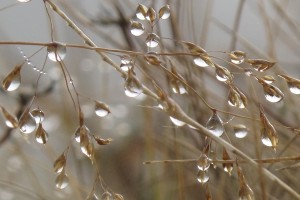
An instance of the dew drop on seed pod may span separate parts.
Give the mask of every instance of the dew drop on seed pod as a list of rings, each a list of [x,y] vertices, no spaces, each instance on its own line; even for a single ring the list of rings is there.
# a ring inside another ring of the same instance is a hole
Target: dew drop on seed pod
[[[85,127],[86,126],[82,126],[80,129],[80,147],[83,154],[84,154],[91,159],[93,159],[94,153],[94,147],[93,142],[89,133]]]
[[[222,164],[223,166],[224,171],[228,173],[230,176],[233,169],[233,163],[227,163],[225,162]],[[230,157],[225,148],[223,148],[223,154],[222,159],[225,161],[230,160]]]
[[[21,83],[21,73],[20,75],[21,70],[21,66],[16,66],[4,79],[2,83],[3,89],[7,91],[13,91],[19,88],[19,87]]]
[[[66,163],[66,158],[64,153],[60,155],[55,161],[53,167],[54,172],[56,173],[60,173],[64,170]]]
[[[271,147],[275,150],[278,144],[278,137],[276,131],[274,127],[267,118],[264,113],[263,110],[262,106],[260,106],[260,115],[261,133],[261,139],[262,143],[266,146]]]
[[[233,128],[234,134],[236,138],[242,138],[246,137],[248,133],[248,129],[245,125],[241,124],[237,124],[239,125],[234,125]]]
[[[142,87],[138,80],[134,77],[128,77],[125,82],[124,88],[125,90],[125,94],[129,97],[136,97],[141,94],[143,90],[142,91]]]
[[[12,128],[17,128],[18,126],[18,121],[16,117],[12,115],[3,107],[1,107],[2,114],[5,120],[5,123],[7,127]]]
[[[275,103],[279,102],[283,99],[284,95],[277,87],[270,85],[265,85],[264,87],[263,85],[265,96],[265,98],[270,102]]]
[[[246,55],[246,53],[241,51],[232,51],[229,55],[232,63],[236,64],[240,64],[244,62]]]
[[[141,20],[145,20],[146,18],[147,13],[148,9],[145,5],[141,4],[139,4],[136,10],[136,14],[137,18]]]
[[[131,59],[131,57],[127,56],[122,56],[121,60],[121,64],[120,66],[121,70],[126,72],[130,70],[133,66]]]
[[[135,21],[131,21],[131,26],[130,30],[132,34],[132,35],[137,36],[139,36],[143,34],[145,29],[143,24],[139,22]]]
[[[30,134],[31,133],[35,130],[36,126],[36,122],[35,120],[29,112],[24,112],[20,118],[19,121],[19,127],[21,132],[26,134]]]
[[[275,81],[274,77],[270,75],[267,75],[263,77],[263,79],[266,83],[270,84],[274,82]]]
[[[80,143],[80,131],[81,127],[78,127],[77,130],[76,130],[74,135],[75,139],[76,142]],[[84,128],[86,133],[89,135],[90,135],[90,131],[88,127],[85,125],[81,126]]]
[[[207,183],[209,179],[208,172],[206,171],[199,170],[197,174],[197,179],[199,183],[203,184]]]
[[[261,59],[248,59],[246,62],[250,64],[256,71],[263,72],[269,69],[275,65],[276,63],[277,62],[273,62]]]
[[[159,18],[161,19],[165,19],[169,18],[171,13],[170,12],[170,6],[168,5],[166,5],[162,7],[159,11]]]
[[[170,119],[173,124],[177,126],[184,126],[186,123],[182,121],[170,116]]]
[[[108,115],[110,112],[109,107],[105,104],[101,102],[97,101],[95,101],[95,111],[96,115],[100,117],[104,117]]]
[[[48,57],[51,60],[55,62],[60,61],[62,61],[66,56],[66,46],[65,44],[54,42],[56,43],[53,43],[47,47]]]
[[[124,200],[124,197],[120,194],[114,194],[114,200]]]
[[[56,179],[55,181],[56,187],[56,188],[61,189],[62,189],[66,188],[69,184],[69,179],[67,175],[63,172],[64,173],[59,174]]]
[[[197,162],[197,166],[199,170],[204,171],[208,170],[210,166],[210,161],[206,154],[200,154],[202,155],[198,158]]]
[[[287,83],[288,87],[291,93],[292,92],[294,94],[300,94],[300,80],[286,75],[277,75],[280,77],[285,79]]]
[[[18,0],[18,2],[25,3],[32,1],[30,0]]]
[[[208,130],[216,136],[219,137],[224,133],[224,129],[221,118],[220,118],[216,112],[213,113],[213,114],[207,122],[206,127]]]
[[[38,143],[42,144],[46,144],[46,143],[48,139],[48,134],[44,129],[41,122],[40,124],[39,122],[38,127],[36,131],[35,138]]]
[[[216,64],[215,65],[216,69],[215,71],[216,77],[219,81],[224,82],[232,80],[232,75],[228,69],[224,67],[220,66]]]
[[[44,119],[44,112],[41,110],[37,108],[35,109],[34,109],[30,112],[32,116],[35,120],[37,124],[42,122]]]
[[[152,48],[156,47],[159,43],[160,38],[157,34],[153,33],[151,33],[147,36],[146,41],[146,45],[151,48]]]

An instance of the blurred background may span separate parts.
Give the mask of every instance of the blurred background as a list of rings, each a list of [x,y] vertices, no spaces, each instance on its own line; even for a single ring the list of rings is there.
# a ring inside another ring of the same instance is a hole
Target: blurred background
[[[157,52],[182,52],[184,49],[174,41],[189,41],[202,47],[214,57],[215,62],[225,66],[233,72],[235,85],[247,95],[249,102],[247,109],[240,110],[227,106],[228,87],[215,79],[214,70],[195,66],[189,56],[172,57],[172,62],[176,69],[201,96],[215,108],[250,117],[252,119],[234,118],[227,114],[219,114],[225,123],[226,135],[222,137],[253,158],[271,158],[293,156],[298,156],[299,144],[298,133],[285,127],[299,127],[299,97],[290,93],[285,81],[275,74],[287,74],[299,79],[300,32],[299,19],[300,2],[296,0],[276,1],[257,0],[247,1],[243,0],[221,1],[198,0],[180,1],[90,0],[56,0],[55,3],[100,47],[145,52],[149,51],[145,44],[146,34],[137,37],[130,34],[130,20],[137,20],[135,13],[139,2],[158,11],[164,5],[169,4],[171,9],[171,18],[156,22],[154,30],[161,38],[159,47],[152,49]],[[231,176],[223,171],[221,163],[209,169],[209,182],[203,185],[198,182],[196,162],[143,164],[144,161],[159,160],[197,159],[203,150],[205,136],[187,126],[177,127],[173,125],[166,114],[157,108],[157,102],[142,94],[135,98],[127,97],[124,92],[124,78],[113,68],[103,61],[99,55],[90,50],[75,48],[68,48],[64,62],[80,95],[79,99],[85,118],[85,122],[91,132],[102,138],[113,138],[111,144],[104,146],[95,145],[95,157],[102,179],[112,191],[122,194],[125,199],[150,200],[176,199],[181,200],[204,199],[209,186],[213,199],[238,199],[239,183],[235,168]],[[77,114],[67,89],[64,77],[58,64],[48,60],[43,70],[46,74],[41,76],[38,83],[38,95],[31,109],[39,107],[45,114],[43,125],[50,137],[45,146],[37,143],[33,134],[23,136],[18,129],[8,129],[2,117],[0,123],[0,200],[25,199],[85,199],[92,189],[96,175],[95,167],[86,156],[81,153],[79,144],[74,141],[74,134],[79,125]],[[33,67],[42,68],[47,52],[46,48],[31,56],[42,47],[33,45],[4,45],[3,41],[16,42],[51,42],[51,30],[55,41],[70,44],[84,45],[83,39],[76,34],[60,17],[47,6],[53,25],[52,30],[43,0],[35,0],[25,3],[9,0],[0,0],[0,73],[1,81],[17,65],[24,62],[24,55],[28,57],[32,64],[26,64],[22,69],[22,84],[18,90],[12,92],[0,91],[0,105],[18,117],[30,101],[35,92],[39,74]],[[223,61],[229,57],[222,52],[229,52],[233,50],[240,50],[246,52],[249,58],[259,58],[278,62],[273,68],[261,75],[272,75],[276,80],[274,84],[286,95],[283,101],[273,104],[266,101],[261,85]],[[152,88],[152,79],[193,118],[204,126],[212,113],[195,94],[175,95],[169,86],[169,77],[165,71],[155,66],[149,65],[142,58],[137,60],[137,75],[144,84]],[[274,182],[262,176],[249,165],[243,163],[242,167],[248,183],[257,199],[294,199],[289,194]],[[263,147],[259,140],[259,124],[255,119],[259,118],[259,103],[263,104],[267,117],[275,123],[279,138],[279,145],[276,152],[271,148]],[[263,165],[299,193],[300,192],[298,167],[289,167],[298,161],[290,161]],[[53,164],[56,159],[69,145],[69,152],[67,158],[66,172],[70,180],[70,185],[62,190],[55,188],[55,180],[57,176],[53,171]],[[111,114],[104,118],[97,117],[94,112],[94,103],[91,99],[105,102],[110,108]],[[235,137],[232,128],[233,124],[244,124],[248,129],[248,135],[241,139]],[[216,144],[214,148],[217,159],[222,159],[222,147]],[[95,184],[94,190],[99,199],[104,191],[99,184]],[[108,54],[113,61],[120,64],[120,55]],[[141,21],[148,28],[147,22]]]

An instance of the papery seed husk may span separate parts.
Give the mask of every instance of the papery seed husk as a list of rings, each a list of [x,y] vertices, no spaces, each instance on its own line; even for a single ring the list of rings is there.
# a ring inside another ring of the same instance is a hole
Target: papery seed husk
[[[145,20],[147,13],[148,9],[145,5],[141,4],[139,4],[136,10],[136,14],[137,18],[141,20]]]
[[[254,69],[260,72],[263,72],[269,69],[275,65],[277,63],[275,62],[269,61],[261,59],[248,59],[247,62],[248,63],[252,66],[254,67]]]
[[[168,5],[166,5],[162,7],[159,11],[159,18],[161,19],[165,19],[169,18],[170,14],[170,6]]]
[[[147,12],[146,17],[146,19],[152,23],[153,23],[156,18],[156,14],[155,10],[151,7],[150,7]]]
[[[53,166],[55,174],[56,173],[60,173],[64,170],[66,163],[66,158],[64,153],[60,155],[55,161]]]
[[[20,74],[21,70],[21,66],[16,66],[4,79],[2,83],[3,89],[7,91],[13,91],[19,88],[19,87],[21,83],[21,76]],[[12,85],[13,84],[15,85]]]
[[[5,119],[5,124],[10,128],[17,128],[18,126],[18,121],[16,117],[11,114],[3,107],[1,107],[1,109],[3,116]]]

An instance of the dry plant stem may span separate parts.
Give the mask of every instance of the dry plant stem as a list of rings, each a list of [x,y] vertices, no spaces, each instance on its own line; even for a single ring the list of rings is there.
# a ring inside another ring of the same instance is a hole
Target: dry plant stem
[[[174,102],[175,109],[169,114],[175,115],[178,119],[187,123],[198,129],[201,133],[209,137],[224,147],[238,156],[244,159],[255,168],[259,167],[257,162],[255,161],[238,149],[230,144],[222,138],[218,137],[213,134],[203,126],[195,121],[184,113],[184,111]],[[83,32],[77,27],[75,23],[71,21],[64,12],[57,7],[51,0],[44,0],[44,2],[50,5],[51,9],[64,19],[71,28],[78,34],[83,38],[86,44],[93,47],[97,47],[95,43]],[[300,195],[289,186],[277,177],[267,170],[263,168],[263,173],[271,180],[275,182],[282,187],[293,196],[300,200]],[[104,61],[116,69],[120,73],[121,73],[123,77],[126,77],[126,73],[121,70],[117,64],[113,62],[110,58],[103,53],[98,50],[96,52],[101,56]],[[159,97],[150,90],[143,85],[143,90],[145,94],[159,101]]]

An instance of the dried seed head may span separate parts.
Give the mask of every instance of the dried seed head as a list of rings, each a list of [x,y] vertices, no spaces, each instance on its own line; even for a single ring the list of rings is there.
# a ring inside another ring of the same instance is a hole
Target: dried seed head
[[[263,86],[264,94],[265,94],[265,98],[270,102],[275,103],[279,102],[283,99],[284,95],[279,88],[276,87],[272,85],[267,83],[262,79],[257,77],[258,82]]]
[[[249,59],[245,61],[250,64],[256,71],[263,72],[269,69],[275,65],[276,63],[277,62],[273,62],[261,59]]]
[[[162,7],[159,11],[159,18],[162,19],[166,19],[170,17],[170,6],[168,5],[166,5]]]
[[[233,163],[228,163],[224,162],[223,164],[223,168],[225,172],[227,172],[230,176],[231,174],[231,172],[233,168]],[[223,149],[223,157],[222,157],[224,161],[230,160],[230,157],[228,153],[224,147]]]
[[[300,94],[300,80],[286,75],[277,75],[280,77],[284,79],[285,79],[285,80],[287,83],[288,87],[290,91],[291,92],[295,94]]]
[[[238,165],[237,167],[237,171],[239,182],[239,199],[242,200],[254,200],[254,194],[252,190],[246,182],[246,180],[241,168]]]
[[[6,110],[4,107],[0,107],[2,112],[3,118],[4,116],[6,126],[10,128],[17,128],[18,126],[18,121],[16,117],[12,115],[7,111]]]
[[[124,200],[124,197],[120,194],[114,194],[114,200]]]
[[[155,10],[151,7],[147,10],[146,17],[146,19],[152,23],[154,22],[156,18],[156,14]]]
[[[153,52],[149,52],[144,55],[145,60],[149,63],[147,64],[157,65],[161,64],[161,62],[158,56],[157,57],[157,53]]]
[[[234,106],[238,108],[242,108],[241,109],[246,107],[247,105],[247,98],[237,87],[231,86],[233,87],[230,87],[228,98],[228,103],[230,106]]]
[[[238,125],[234,125],[233,128],[234,134],[236,138],[242,138],[246,137],[248,133],[248,129],[245,125],[241,124],[236,124]]]
[[[112,138],[104,139],[100,138],[96,136],[94,136],[95,141],[100,145],[106,145],[110,144],[113,140]]]
[[[262,106],[260,106],[260,113],[261,131],[261,140],[264,145],[267,146],[272,147],[275,151],[278,144],[278,137],[276,131],[274,127],[267,118],[265,114],[264,113]]]
[[[276,79],[272,76],[270,75],[266,75],[262,78],[266,83],[270,84],[274,82],[275,80]]]
[[[224,82],[232,82],[233,76],[230,71],[226,68],[218,65],[216,63],[215,66],[216,70],[215,68],[216,77],[219,81]]]
[[[64,153],[60,155],[55,161],[53,167],[55,173],[61,173],[64,169],[66,165],[66,158]]]
[[[42,144],[46,144],[46,143],[48,139],[48,134],[44,129],[41,122],[40,124],[39,122],[38,127],[36,131],[35,138],[38,143]]]
[[[21,73],[20,75],[21,70],[21,66],[16,66],[4,79],[2,83],[3,89],[7,91],[13,91],[19,88],[19,87],[21,83]]]
[[[146,18],[147,13],[148,9],[145,5],[141,4],[139,4],[136,10],[136,14],[137,18],[141,20],[145,20]]]
[[[160,39],[160,38],[157,34],[153,33],[151,33],[147,36],[146,41],[146,45],[151,48],[155,48],[154,47],[158,46]]]
[[[110,110],[108,106],[104,103],[99,101],[95,101],[95,111],[96,115],[100,117],[104,117],[108,115],[110,112]]]

